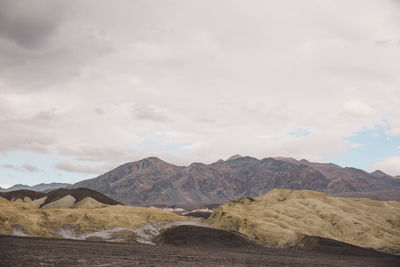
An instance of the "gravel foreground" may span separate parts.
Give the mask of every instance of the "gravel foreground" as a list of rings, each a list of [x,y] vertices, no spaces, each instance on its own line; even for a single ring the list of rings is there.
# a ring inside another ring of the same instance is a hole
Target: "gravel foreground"
[[[267,248],[263,249],[246,248],[234,249],[223,248],[219,249],[195,248],[186,248],[163,245],[152,246],[135,243],[115,243],[99,241],[89,241],[27,237],[0,236],[0,266],[400,266],[400,257],[387,255],[383,256],[367,257],[336,255],[320,253]]]

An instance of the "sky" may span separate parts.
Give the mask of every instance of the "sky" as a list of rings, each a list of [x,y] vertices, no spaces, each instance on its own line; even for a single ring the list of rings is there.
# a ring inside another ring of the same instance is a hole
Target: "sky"
[[[211,163],[238,154],[260,158],[279,156],[356,167],[368,171],[379,169],[391,175],[400,175],[400,0],[384,0],[218,1],[165,0],[125,1],[86,0],[57,1],[0,0],[0,187],[21,183],[31,185],[46,182],[75,182],[99,175],[124,163],[154,156],[177,165],[187,165],[193,162]]]

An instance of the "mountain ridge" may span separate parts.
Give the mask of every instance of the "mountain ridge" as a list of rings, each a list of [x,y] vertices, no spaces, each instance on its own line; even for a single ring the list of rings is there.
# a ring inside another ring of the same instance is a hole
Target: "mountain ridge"
[[[365,192],[389,190],[400,190],[400,180],[388,175],[376,175],[354,168],[344,168],[331,163],[313,163],[306,160],[297,160],[289,158],[266,158],[259,160],[253,157],[236,155],[225,161],[218,161],[210,164],[194,163],[187,166],[179,166],[171,164],[155,157],[146,158],[138,161],[126,163],[97,177],[79,182],[70,186],[70,188],[86,187],[100,192],[125,204],[134,205],[167,204],[167,205],[197,203],[221,203],[240,197],[257,197],[277,187],[299,190],[305,189],[328,193]]]

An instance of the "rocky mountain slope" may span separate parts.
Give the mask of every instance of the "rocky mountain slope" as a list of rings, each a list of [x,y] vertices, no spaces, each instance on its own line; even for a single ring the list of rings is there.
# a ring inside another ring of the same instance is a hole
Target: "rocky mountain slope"
[[[267,158],[260,160],[250,157],[235,156],[225,161],[221,160],[211,164],[193,163],[188,166],[177,166],[153,157],[125,164],[95,178],[79,182],[71,186],[72,188],[85,187],[93,189],[109,196],[125,204],[138,205],[205,203],[222,203],[240,197],[255,197],[260,196],[274,188],[303,189],[332,193],[355,192],[367,192],[379,190],[400,190],[400,180],[387,175],[376,175],[352,168],[342,168],[334,164],[314,163],[303,160],[299,161],[287,158]]]
[[[306,236],[316,236],[335,240],[366,248],[371,248],[395,254],[400,252],[400,202],[392,201],[375,201],[367,199],[355,199],[334,197],[319,192],[299,190],[275,189],[265,195],[254,199],[246,198],[230,201],[216,209],[207,222],[222,229],[238,231],[261,245],[286,248],[307,246],[308,241],[304,242]]]

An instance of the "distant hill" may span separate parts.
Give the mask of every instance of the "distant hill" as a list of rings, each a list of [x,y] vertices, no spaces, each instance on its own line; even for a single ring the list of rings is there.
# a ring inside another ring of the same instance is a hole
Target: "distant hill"
[[[400,191],[398,190],[383,190],[383,191],[363,192],[349,192],[339,193],[333,194],[334,196],[350,198],[366,198],[374,200],[383,201],[388,201],[392,200],[400,202]]]
[[[319,247],[332,245],[332,241],[322,240],[311,236],[326,238],[366,248],[373,248],[385,252],[396,254],[400,252],[400,202],[392,201],[375,201],[367,199],[352,199],[335,197],[319,192],[300,190],[275,189],[262,196],[254,199],[250,198],[242,198],[230,201],[217,208],[206,222],[223,229],[237,231],[245,235],[259,244],[281,248],[310,249],[314,246]]]
[[[0,187],[0,192],[8,192],[12,191],[25,189],[29,190],[43,192],[47,192],[56,189],[61,188],[65,188],[71,185],[72,184],[64,183],[53,183],[45,184],[47,183],[43,183],[36,185],[32,186],[20,184],[18,184],[6,189]]]
[[[43,209],[48,208],[93,208],[104,207],[110,205],[116,205],[120,203],[100,193],[90,189],[84,188],[79,188],[77,189],[57,189],[47,193],[40,192],[24,189],[8,192],[1,192],[0,197],[15,202],[24,202],[31,203]]]
[[[168,205],[198,203],[223,203],[229,200],[241,197],[259,197],[274,188],[283,188],[300,190],[304,189],[330,193],[359,192],[367,192],[389,190],[400,191],[400,180],[380,172],[370,173],[354,168],[345,168],[329,163],[314,163],[304,160],[299,161],[289,158],[267,158],[260,160],[250,157],[236,155],[225,161],[221,160],[211,164],[193,163],[188,166],[177,166],[153,157],[125,164],[95,178],[82,181],[71,186],[71,188],[87,187],[95,190],[126,204],[135,205],[151,205],[164,204]]]

